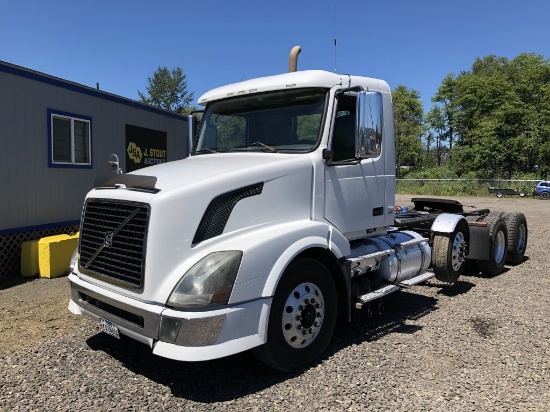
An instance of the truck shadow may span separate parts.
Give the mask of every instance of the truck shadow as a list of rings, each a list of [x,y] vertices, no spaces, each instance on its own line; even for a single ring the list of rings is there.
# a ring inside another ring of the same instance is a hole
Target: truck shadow
[[[173,396],[201,403],[229,402],[247,395],[260,392],[283,381],[290,379],[301,374],[302,372],[291,374],[280,372],[267,367],[259,362],[250,351],[216,360],[200,362],[181,362],[163,358],[152,354],[149,347],[129,339],[118,340],[103,333],[98,333],[85,341],[92,350],[105,352],[123,365],[127,369],[148,379],[169,388]]]
[[[260,392],[285,380],[291,380],[307,372],[309,368],[293,373],[283,373],[264,366],[249,352],[235,355],[217,360],[193,363],[173,361],[153,355],[147,346],[129,339],[118,340],[103,333],[98,333],[85,341],[92,350],[105,352],[133,372],[162,385],[169,387],[174,396],[202,403],[227,402],[248,395]],[[437,298],[399,291],[386,297],[380,302],[375,301],[369,308],[365,307],[355,315],[351,323],[339,318],[333,338],[326,353],[320,361],[310,366],[314,367],[345,348],[366,342],[373,342],[389,334],[396,333],[413,334],[421,329],[421,326],[406,323],[420,319],[433,311],[437,310]],[[457,282],[453,285],[444,287],[450,297],[469,291],[473,285],[467,282]],[[440,284],[429,286],[441,288]]]
[[[413,334],[421,329],[421,326],[407,323],[416,321],[437,309],[437,298],[402,291],[398,291],[381,299],[371,302],[370,306],[365,307],[356,313],[351,323],[339,322],[332,341],[333,353],[353,344],[359,344],[363,342],[373,342],[389,334],[398,333]],[[469,282],[459,281],[451,285],[447,285],[437,282],[425,282],[422,287],[438,288],[437,294],[452,297],[466,293],[476,285]]]
[[[502,276],[506,273],[510,271],[510,267],[503,267],[502,272],[496,275],[492,275],[484,273],[478,270],[470,270],[462,274],[462,276],[467,277],[473,277],[489,279],[499,277],[497,276]]]
[[[522,261],[516,264],[510,265],[511,264],[506,264],[503,269],[502,272],[496,275],[485,274],[480,271],[475,264],[475,263],[467,265],[465,270],[462,274],[462,276],[467,277],[490,278],[501,276],[510,271],[513,267],[522,265],[530,260],[529,256],[525,255],[522,260]]]

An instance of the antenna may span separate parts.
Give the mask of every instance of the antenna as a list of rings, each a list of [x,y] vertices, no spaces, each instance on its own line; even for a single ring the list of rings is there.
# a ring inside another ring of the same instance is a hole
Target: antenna
[[[336,64],[337,64],[336,60],[337,60],[336,54],[337,40],[335,36],[334,41],[334,73],[337,73],[337,69]]]
[[[336,54],[337,48],[337,44],[336,25],[336,2],[335,0],[334,9],[333,23],[334,35],[334,73],[337,73],[337,52]]]

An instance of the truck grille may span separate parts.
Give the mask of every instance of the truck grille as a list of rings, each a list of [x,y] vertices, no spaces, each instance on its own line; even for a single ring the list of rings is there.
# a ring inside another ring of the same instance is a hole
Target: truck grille
[[[80,254],[79,268],[82,273],[130,289],[138,289],[143,290],[143,278],[145,267],[145,250],[150,209],[148,205],[143,203],[116,201],[105,199],[93,199],[86,202],[82,219],[79,250]]]

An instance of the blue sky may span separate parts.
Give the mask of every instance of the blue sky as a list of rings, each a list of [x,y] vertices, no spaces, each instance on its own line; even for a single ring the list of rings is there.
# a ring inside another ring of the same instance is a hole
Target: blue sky
[[[393,89],[400,84],[419,91],[426,111],[431,107],[430,100],[446,74],[469,70],[475,58],[493,54],[511,59],[523,52],[532,52],[550,59],[550,1],[544,0],[382,0],[302,0],[269,2],[245,0],[175,1],[110,0],[80,1],[51,0],[47,1],[0,0],[0,60],[8,62],[92,87],[99,83],[101,90],[138,100],[137,90],[145,91],[148,77],[160,66],[181,67],[187,76],[188,90],[195,93],[195,105],[200,95],[212,88],[244,79],[281,73],[287,70],[289,53],[294,44],[302,47],[298,69],[321,69],[385,79]]]

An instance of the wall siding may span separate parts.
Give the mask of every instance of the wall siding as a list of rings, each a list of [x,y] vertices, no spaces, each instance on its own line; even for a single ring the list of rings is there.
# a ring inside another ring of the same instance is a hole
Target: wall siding
[[[79,220],[84,197],[91,188],[94,179],[97,175],[110,172],[108,156],[115,152],[121,160],[121,167],[125,170],[125,125],[128,124],[167,132],[168,161],[181,159],[187,156],[188,127],[186,118],[151,110],[142,105],[107,93],[103,96],[100,92],[68,82],[66,88],[62,80],[40,74],[26,77],[25,69],[16,67],[19,74],[1,69],[14,67],[0,62],[0,132],[0,142],[2,149],[1,171],[3,186],[6,191],[4,201],[0,202],[0,235],[13,232],[20,228],[25,228],[58,222]],[[91,117],[92,153],[92,169],[48,167],[48,109],[56,110]]]

